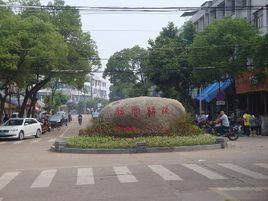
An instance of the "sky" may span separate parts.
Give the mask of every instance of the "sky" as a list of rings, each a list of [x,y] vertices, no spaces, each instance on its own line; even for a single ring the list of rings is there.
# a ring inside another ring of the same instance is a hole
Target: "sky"
[[[136,45],[147,48],[148,40],[156,38],[162,28],[166,26],[170,22],[174,22],[178,27],[182,26],[186,19],[179,16],[183,13],[178,11],[177,13],[159,14],[154,13],[152,14],[136,14],[122,13],[118,14],[110,13],[100,13],[96,14],[88,13],[81,13],[82,27],[84,31],[90,31],[92,37],[98,47],[99,55],[101,59],[108,59],[112,54],[125,48],[130,48]],[[106,6],[147,7],[154,6],[152,7],[184,6],[182,7],[191,6],[200,6],[205,0],[65,0],[67,5],[76,6]],[[103,67],[105,67],[107,60],[102,60]],[[42,2],[47,2],[46,0]],[[119,30],[121,31],[114,31]]]

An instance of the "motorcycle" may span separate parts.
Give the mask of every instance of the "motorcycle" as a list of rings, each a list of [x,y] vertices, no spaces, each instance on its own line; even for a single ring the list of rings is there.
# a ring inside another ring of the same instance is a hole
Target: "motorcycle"
[[[221,129],[217,128],[218,127],[214,125],[216,124],[210,123],[209,122],[206,126],[206,131],[211,134],[219,136],[227,137],[228,139],[232,141],[236,141],[239,137],[239,133],[240,125],[234,124],[236,125],[231,125],[230,127]]]

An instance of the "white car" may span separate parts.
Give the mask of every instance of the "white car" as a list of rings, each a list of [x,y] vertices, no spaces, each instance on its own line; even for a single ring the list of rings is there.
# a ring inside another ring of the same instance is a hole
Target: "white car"
[[[42,133],[41,123],[36,120],[37,119],[29,118],[12,118],[7,121],[1,126],[0,127],[0,138],[4,138],[13,139],[23,140],[25,137],[34,136],[37,138],[39,138]]]

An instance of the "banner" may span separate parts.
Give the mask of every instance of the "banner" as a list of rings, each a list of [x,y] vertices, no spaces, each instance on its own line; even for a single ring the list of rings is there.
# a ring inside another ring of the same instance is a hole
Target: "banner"
[[[244,72],[235,79],[236,94],[240,94],[253,92],[264,91],[268,91],[268,78],[265,79],[264,83],[258,84],[258,81],[256,77],[253,72]]]

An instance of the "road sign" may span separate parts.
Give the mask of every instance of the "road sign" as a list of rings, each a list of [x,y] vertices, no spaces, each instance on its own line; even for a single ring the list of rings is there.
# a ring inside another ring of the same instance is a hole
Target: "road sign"
[[[221,105],[225,105],[225,101],[216,101],[216,105],[218,106]]]
[[[216,100],[219,101],[224,101],[225,97],[225,95],[224,91],[218,91],[217,95],[216,96]]]

